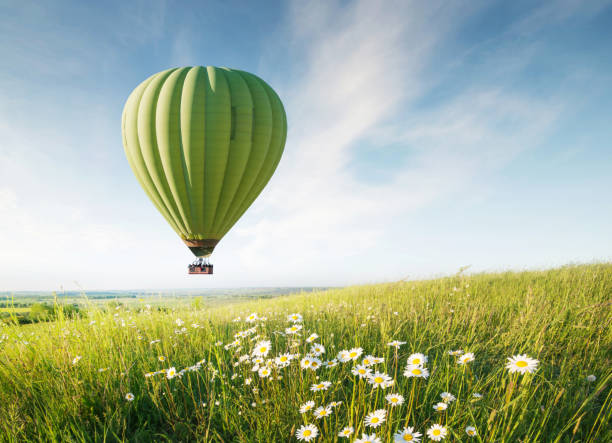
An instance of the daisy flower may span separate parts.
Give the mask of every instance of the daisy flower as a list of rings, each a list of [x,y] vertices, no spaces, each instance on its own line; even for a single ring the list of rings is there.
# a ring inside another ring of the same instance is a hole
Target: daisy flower
[[[364,378],[369,376],[371,374],[372,370],[373,369],[360,365],[357,366],[352,368],[351,372],[355,375],[361,377],[359,378]]]
[[[373,365],[374,363],[375,357],[371,355],[369,355],[365,357],[364,358],[362,361],[362,365],[367,367]]]
[[[394,436],[394,443],[405,442],[409,441],[417,443],[421,441],[422,434],[415,431],[413,427],[406,427],[402,430],[397,432]]]
[[[404,398],[402,395],[398,394],[388,394],[385,398],[390,405],[393,406],[398,406],[404,403]]]
[[[456,400],[456,397],[450,393],[446,392],[444,392],[441,394],[440,395],[442,399],[445,403],[450,403]]]
[[[307,424],[309,425],[302,426],[297,430],[295,435],[298,440],[303,441],[309,441],[316,438],[319,432],[317,427],[312,424]]]
[[[177,371],[176,371],[175,367],[170,367],[166,372],[167,379],[171,379],[175,377],[177,375]]]
[[[316,370],[319,369],[322,363],[320,359],[316,358],[312,358],[311,360],[310,367],[308,367],[312,370]]]
[[[302,404],[299,410],[300,413],[303,414],[309,411],[315,406],[315,402],[313,401],[307,401],[306,403]]]
[[[298,324],[295,324],[290,327],[285,329],[285,333],[289,335],[298,333],[302,328],[302,325]]]
[[[291,360],[293,356],[290,354],[283,354],[275,358],[275,364],[279,367],[285,367],[289,365]]]
[[[322,355],[324,352],[325,354],[325,348],[323,345],[319,344],[314,344],[311,348],[311,353],[317,356]]]
[[[158,355],[158,361],[163,362],[167,359],[165,357],[160,355],[159,357]]]
[[[270,368],[266,367],[263,367],[258,370],[258,373],[261,378],[266,378],[270,376],[271,375],[271,371]]]
[[[313,384],[310,389],[311,391],[315,391],[315,392],[319,391],[326,390],[331,386],[331,382],[327,381],[325,381],[317,384]]]
[[[384,389],[388,387],[393,385],[393,381],[390,376],[384,373],[376,372],[368,377],[368,382],[374,386],[375,388],[380,387]]]
[[[474,437],[477,435],[477,431],[475,427],[471,426],[467,426],[465,429],[465,431],[469,437]]]
[[[322,407],[317,408],[313,413],[316,419],[320,419],[329,416],[332,412],[332,408],[328,406],[326,407],[320,406]]]
[[[463,350],[459,349],[458,350],[454,350],[448,351],[448,354],[451,356],[459,356],[463,354]]]
[[[310,367],[312,362],[312,358],[311,358],[307,356],[307,357],[302,358],[300,362],[300,366],[302,369],[306,369]]]
[[[127,401],[133,401],[135,397],[133,393],[129,392],[131,393],[127,393],[125,397]]]
[[[256,313],[252,313],[246,318],[246,322],[247,322],[251,323],[256,321],[257,319],[258,321],[258,317]]]
[[[372,362],[373,360],[373,364],[379,364],[384,362],[384,358],[382,357],[373,357]]]
[[[338,435],[340,437],[347,438],[351,436],[354,432],[354,428],[353,427],[349,427],[347,426],[340,431]]]
[[[409,365],[404,372],[403,375],[407,377],[427,378],[429,377],[429,373],[428,369],[424,367],[414,366]]]
[[[408,358],[407,362],[409,365],[418,366],[422,366],[426,364],[428,360],[427,356],[421,353],[412,353]]]
[[[447,409],[448,406],[447,403],[441,402],[437,403],[433,406],[433,409],[439,412],[441,412]]]
[[[256,344],[254,349],[252,352],[253,355],[263,357],[267,356],[270,350],[271,344],[272,343],[268,340],[262,340]]]
[[[354,361],[362,355],[363,351],[363,349],[361,348],[353,348],[347,352],[350,359]]]
[[[434,424],[427,430],[427,434],[431,440],[436,441],[440,441],[446,437],[447,433],[447,428],[439,424]]]
[[[337,359],[331,359],[333,360],[325,361],[323,365],[329,368],[337,366],[338,362]]]
[[[506,366],[510,373],[518,372],[522,374],[535,372],[538,369],[539,361],[531,358],[524,354],[522,355],[517,355],[508,358],[508,363]]]
[[[473,397],[476,398],[482,398],[482,394],[481,393],[475,392],[474,394],[473,392]]]
[[[370,434],[370,435],[363,433],[362,432],[362,436],[354,441],[354,443],[382,443],[382,441],[374,434]]]
[[[288,321],[294,322],[302,322],[303,318],[301,314],[297,313],[295,313],[288,316]]]
[[[343,350],[339,352],[337,356],[337,359],[344,363],[350,361],[351,359],[349,355],[349,351],[347,350]]]
[[[591,374],[586,377],[586,379],[588,382],[592,382],[596,381],[597,377],[596,376]]]
[[[386,344],[389,346],[394,347],[397,349],[399,349],[399,347],[407,343],[405,342],[395,340]]]
[[[471,353],[466,353],[459,357],[458,362],[459,365],[463,365],[467,363],[471,362],[475,360],[474,354],[470,352]]]
[[[314,342],[317,338],[319,338],[318,334],[314,333],[313,332],[306,340],[306,342],[310,343]]]
[[[367,415],[364,420],[364,424],[369,427],[376,428],[386,421],[386,410],[382,409],[379,409]]]
[[[72,361],[72,365],[76,365],[82,358],[82,356],[78,356],[78,354]]]

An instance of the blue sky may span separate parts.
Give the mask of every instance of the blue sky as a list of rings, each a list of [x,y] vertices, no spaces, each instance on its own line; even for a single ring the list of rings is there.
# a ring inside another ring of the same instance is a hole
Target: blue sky
[[[470,264],[473,271],[537,268],[612,258],[612,3],[608,1],[429,1],[287,1],[271,2],[221,1],[37,2],[4,0],[0,5],[0,285],[0,290],[59,289],[193,288],[255,286],[341,285],[444,275]],[[251,71],[264,79],[282,96],[290,128],[283,158],[271,182],[247,213],[222,241],[213,255],[216,274],[211,278],[185,275],[192,255],[145,196],[129,168],[121,145],[120,120],[123,104],[132,89],[151,74],[170,67],[191,65],[226,66]]]

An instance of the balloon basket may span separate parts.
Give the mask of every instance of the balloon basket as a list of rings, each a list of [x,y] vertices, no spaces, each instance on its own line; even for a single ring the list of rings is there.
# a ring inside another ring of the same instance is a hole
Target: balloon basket
[[[206,260],[200,258],[189,265],[188,266],[188,273],[195,275],[213,275],[213,265]]]

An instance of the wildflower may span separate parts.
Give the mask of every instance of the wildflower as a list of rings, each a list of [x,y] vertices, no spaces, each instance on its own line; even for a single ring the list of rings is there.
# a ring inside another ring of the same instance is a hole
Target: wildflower
[[[477,435],[477,431],[475,427],[471,426],[467,426],[465,429],[466,432],[468,436],[473,437],[474,437]]]
[[[175,367],[171,367],[166,371],[166,375],[168,379],[171,379],[175,377],[177,373]]]
[[[251,323],[256,321],[257,319],[258,321],[258,317],[256,313],[252,313],[246,318],[246,322]]]
[[[594,375],[588,375],[586,378],[586,379],[588,382],[592,382],[596,381],[597,377]]]
[[[332,408],[328,406],[326,407],[321,406],[314,411],[314,415],[316,419],[320,419],[329,416],[332,412]]]
[[[380,387],[384,389],[388,387],[393,385],[393,381],[390,376],[384,373],[376,372],[368,377],[368,382],[374,386],[375,388]]]
[[[306,342],[311,343],[315,341],[315,340],[320,337],[315,333],[312,333],[306,340]]]
[[[355,440],[354,443],[382,443],[382,441],[374,434],[370,434],[370,435],[363,433],[362,434],[361,438]]]
[[[365,357],[364,358],[362,361],[362,365],[366,367],[373,365],[375,360],[375,357],[371,355],[369,355]]]
[[[337,366],[338,362],[337,359],[331,359],[333,360],[325,361],[323,365],[329,368]]]
[[[261,378],[266,378],[270,376],[271,372],[271,370],[267,367],[263,367],[259,369],[258,373]]]
[[[476,398],[482,398],[482,394],[481,393],[475,392],[474,394],[473,392],[473,397]]]
[[[99,368],[98,371],[100,373],[104,372],[108,370],[108,368]]]
[[[463,365],[467,363],[471,362],[475,360],[474,354],[470,352],[471,353],[466,353],[459,357],[458,362],[459,365]]]
[[[358,357],[362,355],[363,351],[363,349],[361,348],[352,348],[352,349],[348,351],[348,355],[351,360],[355,361]]]
[[[407,343],[405,342],[395,340],[386,344],[389,346],[394,347],[397,349],[399,349],[399,347]]]
[[[323,345],[319,344],[314,344],[311,348],[311,353],[317,356],[322,355],[324,352],[325,354],[325,348]]]
[[[290,327],[285,329],[285,333],[289,335],[298,333],[302,328],[302,325],[298,324],[295,324]]]
[[[176,323],[178,327],[180,327],[185,323],[179,318],[177,319],[176,319],[175,323]]]
[[[398,406],[404,403],[404,398],[402,395],[398,394],[388,394],[385,398],[390,405],[393,406]]]
[[[164,362],[166,359],[165,357],[160,355],[159,357],[158,355],[158,359],[160,362]]]
[[[307,424],[309,425],[301,426],[296,432],[296,438],[301,441],[309,441],[316,438],[318,435],[318,428],[312,424]]]
[[[371,374],[372,370],[373,369],[360,365],[357,366],[352,368],[351,372],[355,375],[361,377],[359,378],[364,378],[369,376]]]
[[[130,392],[131,393],[127,393],[125,397],[127,401],[131,401],[130,402],[134,400],[135,398],[134,394]]]
[[[338,435],[340,437],[347,438],[351,436],[354,432],[354,428],[352,427],[346,426],[348,427],[343,428]]]
[[[439,412],[441,412],[447,409],[448,406],[447,403],[441,402],[437,403],[433,406],[433,409]]]
[[[298,313],[295,313],[288,316],[288,321],[295,322],[293,323],[300,322],[304,319],[303,318],[302,315]]]
[[[369,427],[376,428],[386,421],[386,410],[380,409],[369,414],[365,417],[364,424]]]
[[[269,352],[271,346],[271,342],[268,340],[264,340],[259,342],[255,345],[255,347],[253,351],[252,350],[253,355],[263,357],[267,356]]]
[[[347,350],[343,350],[339,352],[337,356],[337,359],[344,363],[350,361],[349,351]]]
[[[506,366],[510,373],[518,372],[522,374],[528,373],[532,373],[536,371],[540,361],[531,358],[526,355],[517,355],[508,358],[509,362]]]
[[[382,357],[373,357],[372,360],[373,364],[379,364],[384,362],[384,358]]]
[[[316,358],[312,358],[311,360],[310,367],[311,370],[315,370],[319,369],[322,363],[320,359]]]
[[[415,431],[413,427],[406,427],[402,430],[397,432],[394,436],[394,442],[398,443],[399,442],[404,442],[408,441],[417,443],[420,442],[422,434]]]
[[[302,369],[305,369],[310,368],[312,361],[313,360],[309,357],[307,356],[301,359],[303,360],[300,361],[300,365]]]
[[[409,365],[404,372],[403,375],[407,377],[428,378],[429,374],[429,373],[428,369],[424,367],[414,366]]]
[[[340,406],[342,403],[342,401],[333,401],[329,403],[328,406],[334,408]]]
[[[246,378],[245,381],[245,385],[250,385],[252,383],[252,379],[250,378]]]
[[[299,410],[300,413],[303,414],[307,412],[312,409],[315,405],[315,402],[313,401],[307,401],[306,403],[302,404]]]
[[[434,424],[427,430],[427,434],[431,440],[438,441],[440,441],[446,437],[447,433],[447,428],[439,424]]]
[[[408,358],[407,362],[409,365],[418,366],[422,366],[426,364],[428,360],[428,359],[424,354],[420,353],[412,353]]]
[[[78,354],[72,361],[72,365],[76,365],[82,358],[82,356],[78,356]]]
[[[331,386],[331,382],[327,381],[325,381],[317,384],[313,384],[310,389],[312,391],[319,391],[326,390]]]
[[[456,400],[456,397],[450,393],[446,392],[444,392],[441,394],[440,395],[442,399],[445,403],[450,403]]]
[[[285,367],[289,365],[291,360],[294,357],[290,354],[283,354],[275,358],[275,362],[278,367]]]
[[[450,356],[458,356],[462,355],[464,351],[460,349],[456,350],[447,351]]]

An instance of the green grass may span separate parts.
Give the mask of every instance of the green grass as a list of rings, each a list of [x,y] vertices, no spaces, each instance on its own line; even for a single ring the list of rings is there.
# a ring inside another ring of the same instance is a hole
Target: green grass
[[[434,280],[363,286],[249,302],[210,309],[181,306],[166,313],[132,306],[110,311],[90,310],[89,318],[21,326],[3,325],[0,347],[0,441],[217,441],[264,442],[295,441],[295,432],[302,424],[315,423],[321,435],[316,441],[347,441],[336,436],[344,426],[352,425],[360,436],[364,429],[364,416],[377,409],[387,409],[387,421],[374,431],[383,442],[391,442],[393,433],[407,425],[424,434],[433,423],[441,423],[449,429],[446,441],[467,441],[465,426],[475,426],[479,435],[470,441],[521,442],[555,441],[592,442],[612,441],[612,365],[612,264],[565,267],[551,271],[458,276]],[[251,352],[257,340],[270,339],[273,345],[268,359],[284,352],[300,353],[300,359],[311,349],[304,339],[315,332],[326,349],[323,360],[334,358],[341,350],[361,346],[366,354],[383,357],[385,361],[374,368],[395,378],[395,385],[382,391],[351,375],[352,362],[315,371],[299,369],[299,357],[286,368],[272,370],[273,376],[262,380],[249,362],[238,363],[238,357]],[[533,375],[509,374],[505,367],[508,357],[522,352],[540,361],[539,368]],[[419,351],[428,357],[429,379],[406,378],[402,374],[410,353]],[[301,415],[297,409],[309,399],[318,406],[341,400],[329,418],[316,420],[311,413]],[[303,329],[300,336],[286,336],[287,315],[295,311],[304,315]],[[188,368],[205,358],[201,367],[169,380],[163,373],[145,377],[146,372]],[[444,390],[458,397],[443,414],[432,410]],[[475,361],[460,366],[448,351],[458,349],[475,353]],[[224,349],[236,332],[256,327],[256,335],[241,339],[239,347]],[[383,397],[390,392],[403,395],[406,403],[392,409]],[[328,391],[313,392],[308,388],[317,381],[333,382]],[[247,324],[244,320],[252,311],[268,320]],[[392,340],[406,341],[398,353],[386,344]],[[592,383],[585,379],[591,373],[598,378]],[[134,401],[126,401],[127,393],[134,393]],[[186,333],[175,322],[183,320]],[[73,358],[83,356],[75,365]]]

